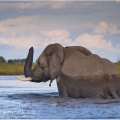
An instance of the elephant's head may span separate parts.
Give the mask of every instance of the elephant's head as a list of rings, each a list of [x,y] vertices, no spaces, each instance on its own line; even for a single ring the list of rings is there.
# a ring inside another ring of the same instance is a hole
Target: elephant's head
[[[51,44],[47,46],[39,57],[38,60],[37,64],[32,70],[31,68],[33,60],[33,47],[30,48],[29,51],[26,61],[24,68],[24,74],[26,78],[18,78],[18,79],[26,81],[39,82],[45,82],[49,80],[52,80],[59,76],[61,69],[61,65],[63,61],[64,57],[64,52],[63,48],[60,44],[56,43],[57,44]]]

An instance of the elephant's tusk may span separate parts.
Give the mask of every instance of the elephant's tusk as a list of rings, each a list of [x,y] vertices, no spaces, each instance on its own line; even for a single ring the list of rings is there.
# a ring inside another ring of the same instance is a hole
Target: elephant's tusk
[[[31,77],[23,78],[19,78],[21,77],[16,76],[16,78],[22,81],[31,81],[33,79]]]

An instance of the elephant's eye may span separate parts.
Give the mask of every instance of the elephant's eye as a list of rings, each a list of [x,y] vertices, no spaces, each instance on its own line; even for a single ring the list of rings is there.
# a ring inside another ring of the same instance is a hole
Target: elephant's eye
[[[42,69],[43,69],[43,65],[39,62],[38,63],[39,67]]]

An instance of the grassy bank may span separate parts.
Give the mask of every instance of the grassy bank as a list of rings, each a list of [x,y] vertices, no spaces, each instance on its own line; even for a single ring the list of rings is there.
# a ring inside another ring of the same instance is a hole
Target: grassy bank
[[[23,73],[24,68],[24,64],[20,63],[8,63],[10,64],[6,63],[4,64],[0,64],[0,75],[22,75]],[[115,63],[120,73],[120,61],[116,63]],[[35,65],[34,63],[32,67],[36,66]]]
[[[118,63],[115,63],[118,69],[118,70],[120,74],[120,61],[116,62]]]
[[[6,63],[4,64],[0,64],[0,75],[22,75],[23,73],[24,68],[24,64],[20,63],[8,63],[10,64]],[[36,64],[33,64],[33,68],[35,65]]]

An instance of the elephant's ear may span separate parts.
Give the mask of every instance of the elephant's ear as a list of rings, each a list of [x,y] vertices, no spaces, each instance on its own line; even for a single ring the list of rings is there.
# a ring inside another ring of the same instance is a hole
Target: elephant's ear
[[[52,44],[48,45],[46,49],[45,48],[45,52],[46,54],[49,67],[50,74],[51,80],[59,76],[61,69],[62,63],[64,59],[64,52],[63,48],[60,44],[56,43],[57,44]]]

